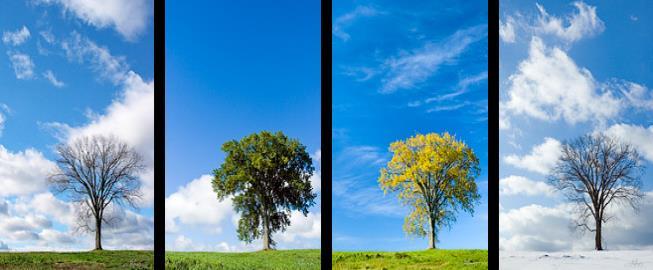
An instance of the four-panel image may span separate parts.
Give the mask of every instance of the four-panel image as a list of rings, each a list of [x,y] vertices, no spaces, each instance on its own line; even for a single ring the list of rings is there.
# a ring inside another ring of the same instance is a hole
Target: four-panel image
[[[384,0],[306,1],[198,1],[110,0],[101,1],[23,0],[0,3],[0,269],[529,269],[653,269],[653,192],[653,105],[650,15],[653,7],[648,1],[388,1]]]

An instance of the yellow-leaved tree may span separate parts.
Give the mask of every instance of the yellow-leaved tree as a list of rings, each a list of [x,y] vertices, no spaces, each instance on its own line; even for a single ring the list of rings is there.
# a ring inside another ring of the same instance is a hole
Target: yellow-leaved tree
[[[474,208],[480,198],[475,179],[480,174],[479,161],[471,148],[461,141],[457,141],[454,136],[447,133],[441,135],[436,133],[430,133],[425,135],[418,134],[403,141],[397,141],[391,144],[389,149],[393,153],[393,157],[382,170],[378,181],[385,194],[397,192],[398,198],[404,206],[409,206],[412,211],[405,219],[404,229],[406,233],[422,237],[428,236],[430,249],[434,249],[436,244],[438,231],[444,226],[449,228],[456,220],[456,214],[461,210],[473,214]]]

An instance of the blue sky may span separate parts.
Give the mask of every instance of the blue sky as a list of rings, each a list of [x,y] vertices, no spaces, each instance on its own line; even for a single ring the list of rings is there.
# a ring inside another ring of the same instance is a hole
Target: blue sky
[[[319,168],[321,122],[320,77],[320,1],[242,2],[217,2],[205,1],[199,4],[168,0],[166,11],[166,250],[203,250],[240,251],[261,249],[260,240],[248,245],[238,240],[234,223],[239,218],[233,211],[229,200],[219,202],[210,187],[210,172],[219,167],[225,156],[220,147],[224,142],[265,130],[283,132],[288,136],[300,140],[314,158],[314,164]],[[285,233],[273,234],[273,239],[278,242],[278,248],[320,248],[320,205],[318,196],[318,204],[310,209],[309,217],[293,214],[292,224]],[[321,182],[317,173],[313,179],[315,184]]]
[[[99,3],[72,3],[64,1],[11,1],[4,3],[0,13],[0,31],[2,38],[0,50],[0,184],[3,190],[0,194],[0,250],[85,250],[93,247],[91,234],[74,234],[75,206],[67,202],[64,196],[55,196],[49,191],[45,178],[53,169],[55,157],[53,146],[83,135],[112,133],[134,147],[144,156],[147,168],[140,176],[144,198],[137,209],[117,211],[122,218],[118,226],[120,230],[106,229],[103,244],[105,248],[126,248],[151,249],[153,244],[153,113],[153,41],[151,1],[142,0],[125,2],[116,0]]]
[[[653,138],[653,91],[649,88],[653,83],[653,57],[650,53],[653,36],[649,26],[653,23],[649,12],[653,7],[649,1],[632,1],[624,2],[602,1],[569,2],[563,1],[500,1],[500,114],[500,247],[504,250],[546,250],[593,249],[593,234],[580,234],[570,229],[573,218],[568,203],[544,181],[558,156],[561,142],[589,133],[602,132],[634,145],[642,156],[642,164],[647,167],[642,178],[643,191],[647,193],[638,214],[627,208],[616,207],[610,211],[617,218],[604,226],[604,247],[611,249],[643,249],[653,245],[651,234],[653,194],[653,149],[651,145]],[[548,228],[539,231],[531,228]]]
[[[428,243],[427,239],[409,237],[401,229],[408,209],[402,207],[394,194],[385,196],[377,183],[380,168],[391,158],[387,148],[391,142],[405,139],[417,133],[448,132],[467,143],[480,159],[481,174],[477,180],[482,198],[473,216],[462,212],[451,230],[445,229],[440,233],[438,246],[442,248],[487,248],[487,1],[400,1],[334,1],[333,8],[333,187],[333,250],[412,250],[425,249]]]

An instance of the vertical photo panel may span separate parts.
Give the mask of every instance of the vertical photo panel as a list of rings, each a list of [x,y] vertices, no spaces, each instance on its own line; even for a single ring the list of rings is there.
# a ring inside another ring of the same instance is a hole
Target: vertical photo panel
[[[645,269],[653,267],[652,254],[653,184],[650,180],[653,173],[653,103],[650,48],[653,43],[653,33],[650,29],[653,4],[647,1],[612,2],[608,1],[511,1],[501,0],[500,5],[500,137],[500,178],[499,182],[500,202],[499,258],[502,269],[523,269],[529,267],[540,269]]]
[[[333,43],[333,108],[332,199],[333,269],[488,269],[488,157],[488,127],[488,108],[488,1],[334,1],[332,33]]]
[[[166,269],[320,269],[321,221],[321,87],[320,1],[203,1],[199,3],[168,1],[166,11],[166,137],[165,229]]]
[[[153,265],[154,231],[154,107],[153,0],[136,0],[124,5],[111,1],[6,1],[0,9],[0,227],[0,269],[151,269]]]

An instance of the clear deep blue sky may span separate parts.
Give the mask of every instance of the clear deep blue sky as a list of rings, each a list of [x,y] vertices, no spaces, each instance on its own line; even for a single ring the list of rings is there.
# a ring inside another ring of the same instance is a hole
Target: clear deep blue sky
[[[204,1],[197,3],[178,1],[167,1],[166,13],[166,197],[176,192],[179,188],[219,167],[225,156],[220,148],[224,142],[265,130],[284,132],[287,136],[301,140],[311,155],[320,149],[320,75],[320,1]],[[176,233],[167,234],[166,242],[169,247],[180,235],[202,245],[213,245],[219,242],[226,242],[230,245],[238,245],[235,228],[228,217],[214,225],[224,227],[219,234],[206,234],[199,230],[186,226]],[[319,247],[319,239],[312,239],[313,247]],[[218,204],[217,198],[204,203]],[[319,213],[319,204],[310,211]]]
[[[438,246],[442,248],[487,248],[487,1],[334,1],[333,8],[333,197],[333,250],[416,250],[427,248],[427,239],[407,237],[402,230],[403,220],[409,209],[402,207],[394,194],[384,195],[377,183],[380,168],[390,159],[389,144],[397,140],[403,140],[417,133],[449,132],[469,145],[480,159],[481,174],[477,179],[481,199],[473,217],[462,212],[452,228],[441,230]]]

